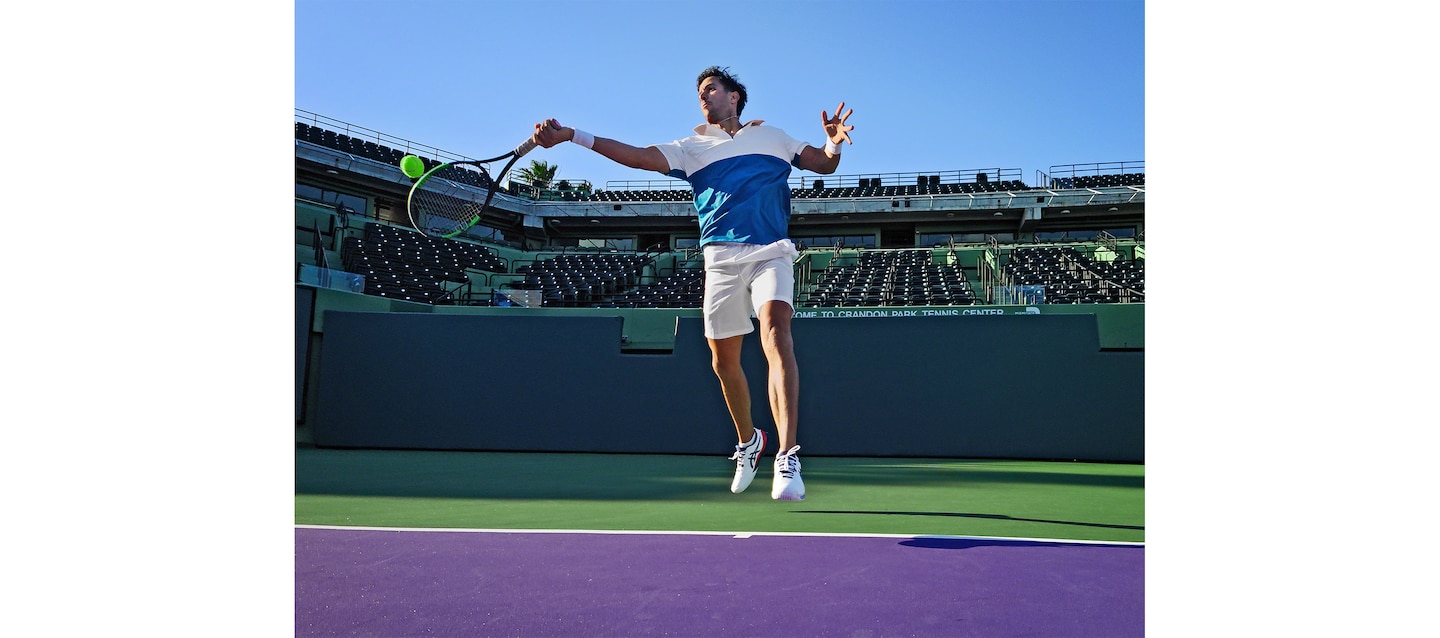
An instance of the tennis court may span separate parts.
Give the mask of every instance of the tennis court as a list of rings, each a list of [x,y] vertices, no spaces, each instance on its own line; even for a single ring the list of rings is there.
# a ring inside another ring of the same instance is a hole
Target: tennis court
[[[772,502],[765,470],[748,492],[736,496],[726,489],[734,465],[723,456],[327,449],[296,448],[295,537],[295,635],[707,636],[712,635],[915,636],[1121,636],[1144,634],[1144,465],[1136,464],[905,458],[805,457],[806,501]]]

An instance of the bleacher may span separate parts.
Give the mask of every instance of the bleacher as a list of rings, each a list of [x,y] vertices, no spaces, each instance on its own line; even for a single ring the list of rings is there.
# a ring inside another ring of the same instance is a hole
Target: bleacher
[[[811,199],[930,196],[1016,192],[1044,188],[1044,185],[1029,185],[1019,178],[1019,169],[980,169],[976,170],[946,171],[919,175],[902,173],[866,177],[838,176],[828,179],[814,179],[808,184],[791,187],[792,199]],[[662,187],[638,187],[624,185],[591,191],[575,189],[546,189],[542,192],[527,185],[515,184],[505,190],[509,194],[537,199],[583,202],[690,202],[694,192],[681,181]],[[407,151],[420,157],[427,171],[444,162],[426,154],[424,147],[407,143],[403,149],[303,122],[295,121],[295,138],[397,167]],[[1068,189],[1144,185],[1144,172],[1109,173],[1103,166],[1093,175],[1073,175],[1049,179],[1049,188]],[[488,188],[492,183],[476,171],[453,168],[436,176]],[[366,137],[384,140],[382,135],[366,131]],[[915,183],[901,183],[912,178]]]
[[[576,195],[575,201],[613,202],[688,202],[693,200],[693,190],[685,189],[651,189],[647,190],[602,190],[593,192],[587,195],[581,194]]]
[[[1085,188],[1106,188],[1126,186],[1142,186],[1146,183],[1144,173],[1124,173],[1122,174],[1088,175],[1054,178],[1054,187],[1060,189]]]
[[[517,267],[515,273],[525,275],[523,280],[508,284],[509,289],[538,291],[542,307],[593,307],[632,287],[638,285],[645,267],[654,263],[654,256],[637,253],[620,254],[559,255]]]
[[[963,269],[954,264],[935,264],[931,249],[895,250],[865,250],[861,249],[855,264],[832,265],[818,272],[814,282],[797,297],[797,307],[899,307],[973,305],[977,298]]]
[[[696,267],[678,269],[653,284],[643,284],[600,301],[595,307],[608,308],[700,308],[703,304],[704,276],[703,268]]]
[[[1018,247],[1003,268],[1016,285],[1044,286],[1044,303],[1055,304],[1100,303],[1132,303],[1144,301],[1144,259],[1119,259],[1099,260],[1073,246]]]
[[[365,294],[426,303],[455,303],[455,291],[472,280],[467,271],[505,272],[505,265],[491,249],[476,244],[430,237],[417,232],[374,222],[365,224],[363,237],[347,236],[341,239],[341,258],[345,271],[365,276]]]
[[[502,242],[500,228],[492,236],[441,240],[412,230],[393,216],[383,219],[374,211],[350,211],[368,218],[361,229],[328,218],[330,199],[297,200],[297,263],[307,261],[364,276],[363,294],[426,304],[489,305],[505,302],[507,291],[528,306],[568,308],[701,308],[705,273],[695,251],[644,254],[631,251],[557,254],[566,250],[554,244],[526,250],[524,242]],[[995,258],[978,266],[973,259],[965,267],[943,249],[895,249],[893,242],[881,249],[844,248],[846,259],[835,259],[841,248],[811,247],[797,264],[796,307],[932,307],[998,303],[991,286],[1044,286],[1046,304],[1144,302],[1144,250],[1123,255],[1097,241],[1067,246],[1022,246],[1014,241],[1001,249],[989,248]],[[988,168],[919,173],[808,176],[792,181],[791,200],[889,198],[899,198],[996,193],[1031,198],[1030,190],[1135,188],[1143,198],[1143,162],[1052,165],[1048,174],[1037,174],[1036,186],[1027,185],[1017,169]],[[295,139],[397,167],[404,154],[419,155],[428,169],[456,158],[447,153],[348,125],[342,133],[321,126],[317,115],[309,123],[297,112]],[[522,199],[585,202],[690,202],[694,194],[683,181],[655,180],[617,184],[602,190],[565,189],[563,199],[525,187],[511,190]],[[927,204],[926,213],[971,210],[963,203]],[[484,187],[478,172],[458,171],[450,178]],[[1046,227],[1027,218],[1020,223],[1034,242]],[[474,240],[521,247],[502,254]],[[998,231],[984,227],[972,218],[966,221],[983,235]],[[954,232],[938,221],[932,233]],[[1034,201],[1056,193],[1038,192]],[[919,237],[927,231],[905,229]],[[809,264],[826,264],[813,272]],[[403,190],[385,197],[403,197]]]
[[[823,187],[791,190],[791,199],[822,198],[900,197],[965,194],[996,193],[1030,190],[1030,187],[1019,180],[1009,180],[998,182],[949,182],[929,181],[912,185],[882,185],[879,178],[871,178],[874,180],[862,185],[851,187]]]
[[[412,230],[376,222],[366,222],[362,236],[343,236],[339,241],[343,270],[365,277],[364,294],[429,304],[492,305],[493,292],[529,291],[534,294],[532,306],[571,308],[700,308],[703,303],[704,272],[701,263],[686,253],[647,253],[627,252],[549,255],[534,252],[530,261],[507,273],[506,262],[491,248],[470,242],[429,237]],[[806,250],[805,255],[825,256],[826,266],[797,279],[796,307],[913,307],[966,306],[988,302],[966,271],[943,249],[844,249],[845,259],[833,259],[840,249],[823,247]],[[1012,286],[1044,286],[1044,303],[1056,304],[1144,302],[1144,257],[1129,259],[1106,248],[1101,241],[1073,245],[1015,246],[999,270]],[[490,275],[514,275],[511,281],[490,283]],[[674,265],[663,269],[658,264],[665,254]]]
[[[793,186],[790,190],[791,199],[885,198],[1017,192],[1033,189],[1018,178],[993,181],[986,178],[986,174],[969,171],[948,171],[944,179],[938,174],[916,176],[913,184],[894,183],[912,175],[901,174],[879,177],[859,177],[841,176],[828,181],[834,186],[826,186],[827,179],[816,179],[806,186]],[[688,202],[693,200],[693,190],[678,187],[640,188],[626,187],[596,191],[592,193],[578,193],[568,199],[575,201],[621,202]],[[960,174],[973,175],[973,181],[961,181]]]
[[[838,187],[826,187],[821,180],[820,185],[803,188],[791,188],[790,195],[792,199],[841,198],[878,197],[882,198],[939,195],[998,193],[1031,190],[1030,186],[1019,180],[968,182],[941,182],[937,180],[930,180],[911,185],[883,185],[880,178],[861,178],[861,185]],[[603,190],[588,194],[578,194],[570,199],[575,201],[622,202],[689,202],[694,198],[692,189],[670,189],[616,190]]]
[[[297,121],[295,125],[295,138],[351,154],[398,167],[402,158],[407,154],[407,149],[396,148]],[[488,187],[494,183],[480,172],[456,167],[450,167],[443,171],[437,172],[435,176],[483,188]],[[422,160],[427,172],[446,162],[421,154],[418,149],[409,149]]]
[[[1050,166],[1047,172],[1051,189],[1089,189],[1135,187],[1143,187],[1145,183],[1144,162],[1096,162],[1094,163],[1055,165]]]

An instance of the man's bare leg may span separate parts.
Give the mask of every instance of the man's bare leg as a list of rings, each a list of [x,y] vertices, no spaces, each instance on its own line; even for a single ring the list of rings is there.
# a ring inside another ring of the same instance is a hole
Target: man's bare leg
[[[731,491],[736,494],[745,491],[751,483],[758,470],[760,457],[764,454],[767,444],[767,435],[753,426],[750,397],[746,377],[740,364],[741,347],[743,342],[743,335],[724,339],[709,341],[712,352],[712,365],[720,382],[726,404],[736,428],[738,442],[735,453],[731,458],[737,462],[735,474],[731,486]]]
[[[743,444],[750,441],[754,433],[750,396],[747,379],[741,366],[741,351],[744,335],[719,340],[707,339],[712,353],[712,368],[719,379],[724,399],[735,426],[739,443]]]
[[[799,376],[790,329],[794,309],[784,301],[769,301],[762,306],[760,316],[762,345],[768,361],[768,388],[773,417],[777,425],[779,444],[774,464],[775,472],[771,497],[778,500],[799,501],[805,499],[805,486],[800,474],[801,468],[797,450]]]
[[[760,333],[762,345],[768,364],[768,392],[772,415],[777,426],[780,452],[788,450],[797,445],[799,379],[798,364],[794,355],[791,322],[793,311],[790,305],[782,301],[770,301],[762,305],[760,316]]]

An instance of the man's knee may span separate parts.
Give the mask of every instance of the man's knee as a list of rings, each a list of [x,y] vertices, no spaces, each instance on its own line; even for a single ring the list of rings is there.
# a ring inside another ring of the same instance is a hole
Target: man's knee
[[[792,343],[791,332],[791,319],[793,312],[789,305],[779,301],[773,301],[766,304],[762,309],[761,326],[760,335],[764,349],[768,352],[779,349],[789,349]]]
[[[718,376],[725,377],[735,373],[741,369],[739,343],[727,340],[712,343],[712,368]]]
[[[739,368],[739,362],[731,358],[722,356],[718,354],[712,357],[712,368],[716,375],[723,378],[732,374]]]

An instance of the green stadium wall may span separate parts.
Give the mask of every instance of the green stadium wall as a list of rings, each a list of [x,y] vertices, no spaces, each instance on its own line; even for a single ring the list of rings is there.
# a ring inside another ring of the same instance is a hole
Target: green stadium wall
[[[297,417],[316,446],[340,448],[729,454],[735,435],[711,366],[697,311],[627,312],[623,309],[558,311],[440,308],[297,286]],[[1120,306],[987,307],[891,309],[817,309],[793,322],[801,382],[799,441],[809,455],[1049,459],[1121,462],[1144,462],[1143,304]],[[755,424],[774,432],[766,398],[766,366],[756,335],[747,337],[742,362],[750,382]],[[636,340],[654,347],[635,349]]]

